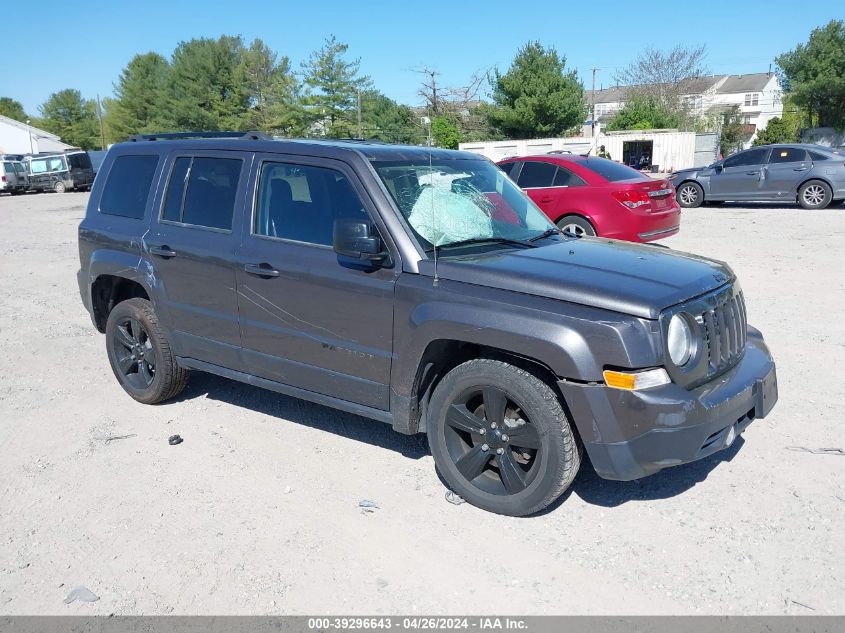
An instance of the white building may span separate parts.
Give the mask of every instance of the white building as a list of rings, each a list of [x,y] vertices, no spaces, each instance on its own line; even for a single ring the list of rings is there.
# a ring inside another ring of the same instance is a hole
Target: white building
[[[709,114],[722,112],[735,105],[739,107],[749,138],[746,146],[750,146],[758,131],[765,128],[771,118],[783,115],[782,90],[777,76],[773,73],[755,73],[743,75],[718,75],[695,78],[685,81],[682,88],[682,97],[687,103],[692,113],[703,118]],[[595,91],[596,122],[605,123],[624,107],[628,93],[628,87],[619,86]],[[594,96],[592,91],[588,90],[584,92],[586,104],[592,105]]]
[[[718,159],[718,134],[712,133],[698,134],[694,132],[681,132],[677,130],[634,130],[598,134],[594,139],[588,136],[477,142],[466,142],[459,145],[461,150],[477,153],[495,161],[515,156],[525,156],[546,154],[550,152],[569,152],[573,154],[595,154],[602,145],[613,160],[639,168],[643,166],[640,160],[644,154],[647,158],[647,168],[661,173],[690,167],[707,165]]]
[[[61,142],[58,136],[22,122],[0,115],[0,154],[22,154],[44,152],[63,151],[73,146]]]

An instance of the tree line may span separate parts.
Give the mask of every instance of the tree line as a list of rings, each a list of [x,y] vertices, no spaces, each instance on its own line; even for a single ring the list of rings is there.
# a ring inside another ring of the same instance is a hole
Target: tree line
[[[114,94],[99,103],[70,88],[53,93],[39,108],[39,116],[27,115],[20,103],[9,97],[0,97],[0,113],[58,134],[65,142],[88,150],[122,140],[133,134],[167,131],[257,130],[284,137],[372,138],[396,143],[425,144],[430,137],[437,146],[453,148],[462,141],[565,136],[576,133],[590,113],[582,82],[557,49],[530,41],[518,50],[508,69],[477,73],[463,86],[442,86],[436,69],[420,67],[422,108],[401,104],[381,93],[361,70],[361,59],[350,57],[348,45],[330,36],[295,69],[288,56],[278,54],[259,38],[247,43],[238,35],[182,41],[168,58],[153,52],[133,56],[114,84]],[[700,131],[720,129],[724,148],[741,143],[744,132],[738,108],[699,114],[684,97],[687,82],[706,73],[704,47],[679,47],[665,51],[647,48],[616,76],[616,82],[628,86],[624,107],[607,122],[607,130],[674,128]],[[773,119],[757,138],[763,142],[797,141],[799,128],[811,125],[845,127],[845,23],[835,20],[813,31],[807,42],[775,59],[786,95],[783,118]]]

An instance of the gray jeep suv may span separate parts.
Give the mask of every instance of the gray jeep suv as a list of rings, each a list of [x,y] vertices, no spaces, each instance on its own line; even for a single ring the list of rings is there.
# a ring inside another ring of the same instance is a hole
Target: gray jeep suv
[[[740,285],[726,264],[662,248],[562,234],[496,165],[471,153],[363,142],[274,140],[251,132],[238,137],[187,138],[185,134],[142,137],[112,147],[100,169],[79,232],[81,297],[97,329],[105,334],[107,354],[117,380],[132,398],[151,405],[181,393],[192,369],[209,372],[388,423],[402,434],[426,433],[437,468],[451,488],[474,505],[502,514],[527,515],[547,507],[570,485],[585,458],[603,478],[630,480],[725,449],[755,419],[767,415],[777,399],[775,367],[760,332],[749,326]]]

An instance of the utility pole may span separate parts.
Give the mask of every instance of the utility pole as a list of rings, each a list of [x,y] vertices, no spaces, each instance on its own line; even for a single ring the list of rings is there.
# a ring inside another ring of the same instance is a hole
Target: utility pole
[[[359,139],[363,139],[362,122],[362,111],[361,96],[360,87],[356,88],[357,96],[357,135]]]
[[[592,111],[591,116],[591,138],[595,137],[596,112],[595,107],[595,94],[596,72],[602,69],[593,66],[592,70],[592,89],[591,93],[592,101],[591,107]]]
[[[103,124],[101,107],[99,95],[97,95],[97,110],[100,130],[101,140],[101,149],[104,150],[106,149],[105,145]]]
[[[32,140],[31,123],[30,119],[26,119],[26,123],[27,127],[29,140],[30,154],[33,154],[33,144]]]

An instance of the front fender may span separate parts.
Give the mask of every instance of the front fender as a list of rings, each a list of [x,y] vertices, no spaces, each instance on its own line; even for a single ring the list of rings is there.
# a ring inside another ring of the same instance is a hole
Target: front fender
[[[394,393],[411,398],[417,371],[426,349],[434,341],[447,340],[471,343],[516,354],[547,366],[557,377],[586,382],[601,381],[604,366],[645,367],[655,365],[660,355],[655,346],[657,322],[555,300],[457,282],[440,280],[435,286],[430,278],[417,275],[403,275],[397,284],[396,296],[394,365],[391,374],[391,385]]]

